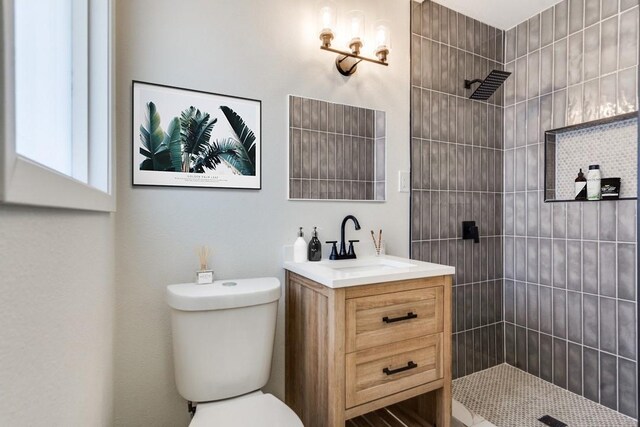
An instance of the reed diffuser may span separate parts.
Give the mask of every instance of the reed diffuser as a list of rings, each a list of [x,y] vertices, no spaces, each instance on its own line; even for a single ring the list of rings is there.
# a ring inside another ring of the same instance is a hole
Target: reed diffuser
[[[196,251],[199,259],[200,269],[196,273],[196,284],[209,284],[213,283],[214,272],[208,268],[208,260],[210,253],[210,248],[207,246],[200,246]]]
[[[384,243],[382,239],[382,229],[380,229],[378,233],[377,238],[373,230],[370,231],[376,254],[376,256],[384,255],[385,254]]]

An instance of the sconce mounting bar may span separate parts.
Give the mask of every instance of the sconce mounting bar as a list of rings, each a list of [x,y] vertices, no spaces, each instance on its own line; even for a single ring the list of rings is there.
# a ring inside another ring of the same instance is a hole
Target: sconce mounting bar
[[[349,52],[336,49],[330,47],[320,46],[320,49],[324,50],[349,57],[355,58],[361,60],[386,66],[390,65],[388,63],[375,59],[362,56]]]

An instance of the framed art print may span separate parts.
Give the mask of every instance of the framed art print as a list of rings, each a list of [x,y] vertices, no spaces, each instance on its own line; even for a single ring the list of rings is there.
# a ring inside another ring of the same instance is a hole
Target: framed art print
[[[132,116],[133,124],[133,185],[250,189],[261,189],[261,101],[142,82],[134,81],[132,90],[133,94]]]

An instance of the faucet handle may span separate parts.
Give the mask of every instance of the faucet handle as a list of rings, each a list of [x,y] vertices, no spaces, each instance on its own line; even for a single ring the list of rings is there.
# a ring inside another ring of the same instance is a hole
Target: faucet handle
[[[359,242],[359,240],[348,240],[349,242],[349,246],[347,255],[350,256],[352,256],[354,258],[356,257],[353,244]]]
[[[330,260],[333,260],[337,259],[337,241],[326,241],[327,244],[332,244],[332,247],[330,256]]]

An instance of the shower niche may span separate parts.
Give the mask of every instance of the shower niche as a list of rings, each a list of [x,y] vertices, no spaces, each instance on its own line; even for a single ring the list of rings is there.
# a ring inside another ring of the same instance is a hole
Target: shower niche
[[[589,165],[595,164],[599,165],[603,178],[620,178],[619,197],[612,200],[637,199],[637,158],[638,112],[633,112],[552,130],[545,131],[545,169],[544,174],[545,202],[559,202],[576,201],[574,192],[575,180],[581,168],[586,178]]]

